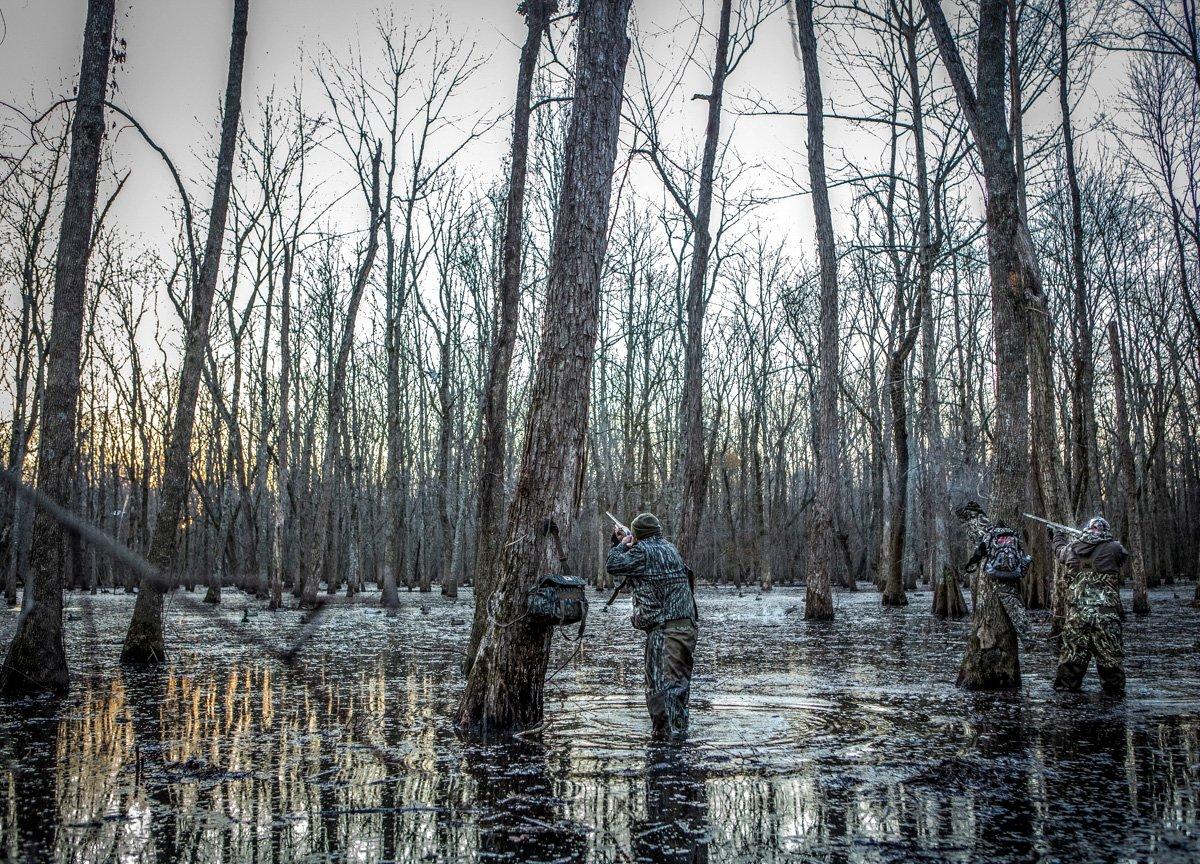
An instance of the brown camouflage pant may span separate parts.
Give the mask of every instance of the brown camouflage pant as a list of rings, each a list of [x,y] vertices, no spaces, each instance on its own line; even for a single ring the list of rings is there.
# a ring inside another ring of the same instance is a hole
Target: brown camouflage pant
[[[678,740],[686,735],[688,727],[688,708],[694,653],[697,637],[697,629],[691,619],[674,619],[648,632],[645,653],[646,700],[653,727],[653,738],[661,740]]]
[[[1110,695],[1122,695],[1125,689],[1124,658],[1121,620],[1116,613],[1085,614],[1070,608],[1063,626],[1060,659],[1054,687],[1059,690],[1080,691],[1092,655],[1094,656],[1103,691]]]

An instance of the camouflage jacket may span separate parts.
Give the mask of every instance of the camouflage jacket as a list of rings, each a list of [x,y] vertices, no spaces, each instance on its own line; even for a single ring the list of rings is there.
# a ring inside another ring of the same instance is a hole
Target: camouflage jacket
[[[1068,572],[1067,601],[1070,608],[1086,617],[1098,620],[1105,615],[1122,615],[1119,591],[1119,572],[1128,557],[1128,551],[1118,542],[1111,539],[1096,539],[1086,536],[1074,539],[1058,534],[1052,542],[1056,558],[1066,566]]]
[[[609,550],[606,567],[607,571],[618,583],[627,580],[631,586],[634,611],[632,622],[634,627],[648,632],[674,619],[690,619],[694,624],[697,619],[695,603],[684,562],[677,548],[661,536],[645,537],[629,548],[618,543]]]

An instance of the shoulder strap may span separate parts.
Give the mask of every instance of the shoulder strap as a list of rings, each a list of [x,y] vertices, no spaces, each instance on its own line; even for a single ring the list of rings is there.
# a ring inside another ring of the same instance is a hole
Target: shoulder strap
[[[616,586],[605,605],[605,608],[610,607],[615,601],[628,582],[628,576],[621,583]]]
[[[571,575],[569,563],[560,535],[558,527],[553,519],[546,519],[543,524],[543,529],[544,533],[551,537],[554,544],[562,575]]]

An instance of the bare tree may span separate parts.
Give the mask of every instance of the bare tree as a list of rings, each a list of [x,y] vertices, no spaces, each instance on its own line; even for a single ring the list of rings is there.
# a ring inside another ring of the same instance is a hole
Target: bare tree
[[[180,522],[191,482],[190,455],[198,391],[208,350],[212,303],[219,277],[241,107],[241,93],[250,0],[235,0],[227,82],[214,188],[203,260],[195,274],[191,312],[186,331],[183,363],[161,485],[159,513],[147,559],[155,567],[168,573],[175,564]],[[159,583],[143,582],[122,650],[122,662],[157,663],[165,659],[163,628],[163,591]]]
[[[58,505],[74,509],[77,456],[77,408],[80,386],[80,362],[85,307],[84,300],[88,258],[91,247],[101,150],[105,128],[104,111],[116,0],[89,0],[75,110],[72,122],[70,159],[58,251],[38,456],[38,487]],[[31,559],[34,568],[27,574],[22,617],[0,673],[0,691],[9,693],[32,692],[65,692],[70,685],[62,633],[62,593],[64,578],[75,565],[78,546],[46,514],[39,514],[34,518]]]
[[[817,416],[814,446],[816,453],[816,491],[809,522],[809,552],[806,571],[806,596],[804,616],[809,620],[829,620],[833,618],[832,585],[840,552],[836,533],[840,528],[840,432],[838,418],[839,345],[837,261],[825,166],[824,115],[812,0],[796,0],[797,30],[805,83],[810,188],[816,222],[820,283],[819,365],[820,377],[817,389]]]
[[[1063,148],[1071,211],[1071,260],[1073,275],[1073,352],[1072,419],[1074,480],[1070,495],[1072,508],[1077,519],[1094,510],[1099,500],[1098,488],[1099,478],[1094,476],[1096,459],[1097,441],[1094,387],[1095,377],[1092,336],[1092,322],[1088,306],[1087,270],[1084,254],[1084,236],[1081,195],[1076,160],[1070,96],[1070,54],[1068,37],[1069,19],[1067,0],[1058,0],[1059,58],[1059,100],[1062,117]]]
[[[987,223],[996,373],[996,414],[993,439],[992,518],[1015,528],[1021,518],[1030,463],[1029,408],[1029,369],[1026,352],[1028,329],[1025,307],[1031,297],[1041,297],[1041,279],[1027,225],[1022,217],[1012,140],[1005,111],[1006,14],[1007,0],[980,0],[976,91],[970,80],[938,0],[921,0],[982,164],[987,198]],[[960,668],[959,685],[972,689],[1005,689],[1019,686],[1020,676],[1016,635],[996,595],[990,579],[983,573],[977,578],[971,636]]]
[[[664,152],[658,129],[657,111],[647,83],[643,90],[644,117],[639,120],[639,130],[646,139],[646,146],[635,150],[648,158],[688,222],[692,240],[685,299],[686,329],[680,421],[679,479],[681,486],[680,519],[677,540],[683,556],[693,558],[707,499],[710,455],[706,450],[703,418],[704,324],[709,295],[709,268],[713,245],[712,216],[715,178],[721,139],[721,118],[727,80],[752,45],[758,27],[772,10],[761,2],[741,3],[736,27],[732,24],[733,0],[721,0],[710,90],[705,94],[694,94],[693,99],[707,101],[705,129],[694,203],[677,174],[689,175]],[[675,88],[669,88],[667,96],[673,95]]]
[[[1145,549],[1137,509],[1140,496],[1136,477],[1133,453],[1129,438],[1130,422],[1126,394],[1126,379],[1117,320],[1111,320],[1108,325],[1109,348],[1114,378],[1114,394],[1116,429],[1116,438],[1122,495],[1128,512],[1129,538],[1133,579],[1133,611],[1137,614],[1148,614],[1150,610],[1147,588],[1144,560]]]
[[[311,546],[315,553],[312,565],[304,577],[300,606],[307,609],[315,608],[318,584],[323,577],[332,588],[335,584],[333,571],[337,564],[330,554],[329,530],[333,507],[335,486],[334,461],[342,439],[347,368],[353,343],[358,308],[369,280],[379,245],[378,240],[381,215],[380,192],[380,165],[382,158],[382,144],[377,142],[371,162],[369,187],[365,191],[369,205],[369,224],[365,248],[360,256],[348,299],[336,356],[333,363],[327,403],[324,452],[321,460]]]
[[[504,533],[503,516],[510,373],[517,334],[522,268],[522,253],[532,85],[542,41],[547,31],[549,18],[558,8],[557,0],[529,0],[520,8],[525,17],[527,33],[520,57],[514,112],[503,244],[502,274],[495,298],[494,331],[490,348],[482,409],[479,480],[476,516],[477,545],[473,571],[475,607],[465,669],[469,674],[484,630],[494,574],[499,564],[500,540]]]
[[[517,488],[508,515],[507,540],[484,635],[457,713],[456,726],[472,736],[502,735],[536,726],[542,721],[544,679],[553,629],[524,621],[526,591],[545,568],[559,561],[552,538],[569,539],[582,492],[590,380],[597,329],[599,286],[606,245],[612,177],[616,154],[625,67],[629,51],[627,24],[632,0],[583,0],[578,11],[575,89],[539,355]]]

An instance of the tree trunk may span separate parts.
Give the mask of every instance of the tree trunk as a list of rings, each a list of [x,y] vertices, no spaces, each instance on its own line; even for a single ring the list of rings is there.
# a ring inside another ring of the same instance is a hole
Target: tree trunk
[[[730,36],[731,0],[722,0],[711,91],[707,97],[708,111],[696,206],[692,220],[692,250],[686,300],[687,329],[686,334],[681,413],[681,445],[680,474],[682,482],[682,507],[678,538],[679,548],[686,560],[693,556],[706,502],[708,482],[708,460],[705,453],[703,419],[703,377],[704,321],[707,301],[708,267],[711,249],[711,215],[714,177],[720,134],[721,109],[727,72]]]
[[[1138,514],[1139,491],[1137,485],[1133,452],[1130,439],[1130,422],[1126,397],[1126,382],[1117,321],[1111,320],[1108,325],[1109,346],[1114,378],[1114,388],[1116,444],[1119,458],[1119,472],[1123,502],[1126,509],[1133,585],[1133,611],[1137,614],[1147,614],[1151,610],[1148,597],[1141,521]]]
[[[270,595],[269,608],[273,611],[282,607],[282,589],[285,581],[290,581],[295,567],[295,540],[294,533],[295,511],[290,464],[291,430],[290,403],[291,391],[291,285],[298,240],[299,219],[297,219],[290,244],[284,250],[284,268],[281,282],[279,348],[280,356],[278,422],[276,441],[276,485],[273,516],[274,522],[272,537],[274,545],[269,590]]]
[[[1026,304],[1028,343],[1031,450],[1030,496],[1034,506],[1045,518],[1060,522],[1068,521],[1068,502],[1060,453],[1061,442],[1057,423],[1053,365],[1052,324],[1044,295],[1028,291]],[[1023,587],[1026,606],[1035,609],[1055,605],[1055,627],[1060,626],[1062,614],[1061,603],[1063,595],[1059,593],[1059,603],[1051,604],[1053,584],[1063,586],[1062,580],[1053,578],[1062,565],[1057,564],[1044,531],[1035,531],[1029,537],[1029,549],[1034,561]]]
[[[932,612],[935,617],[946,619],[957,620],[964,618],[970,613],[968,608],[958,580],[958,575],[951,566],[947,565],[935,585]]]
[[[1024,309],[1030,298],[1041,298],[1041,284],[1030,235],[1022,217],[1012,143],[1005,115],[1006,0],[980,0],[978,55],[978,102],[938,0],[921,0],[978,151],[984,172],[996,373],[995,410],[993,444],[992,511],[997,524],[1019,525],[1030,471],[1029,408],[1029,375],[1026,345],[1029,330]],[[1006,689],[1019,687],[1020,675],[1016,635],[986,574],[981,573],[976,581],[972,630],[959,673],[958,685],[973,689]]]
[[[807,121],[808,166],[815,218],[820,273],[819,348],[820,379],[817,387],[816,492],[807,529],[809,540],[806,573],[806,597],[804,615],[806,620],[829,620],[833,619],[832,584],[839,552],[835,531],[839,528],[840,488],[839,483],[840,453],[837,394],[839,378],[838,293],[835,244],[825,168],[823,106],[812,0],[796,0],[798,36],[804,74]]]
[[[514,113],[511,159],[503,245],[502,274],[495,302],[495,333],[489,354],[489,363],[483,397],[476,549],[473,573],[474,614],[465,667],[467,674],[473,664],[487,619],[487,607],[491,596],[492,574],[498,569],[501,540],[503,536],[504,477],[507,453],[508,388],[520,310],[520,289],[522,270],[522,235],[528,156],[531,90],[541,43],[547,29],[549,16],[558,9],[555,0],[532,0],[524,5],[527,33],[520,59]]]
[[[903,29],[916,161],[918,202],[918,268],[920,309],[914,320],[914,326],[919,326],[922,343],[921,422],[925,443],[925,464],[921,486],[923,495],[922,507],[925,524],[925,578],[935,585],[935,608],[938,581],[942,576],[945,559],[943,548],[942,512],[947,496],[940,415],[940,401],[937,382],[937,350],[932,298],[932,276],[941,241],[941,232],[934,238],[925,143],[924,111],[921,99],[920,71],[916,48],[918,27],[909,19]],[[962,601],[956,579],[953,586],[945,586],[946,592]]]
[[[903,568],[906,549],[910,464],[907,397],[904,374],[907,360],[918,331],[920,319],[918,314],[910,331],[892,352],[888,360],[887,387],[892,418],[892,432],[895,466],[895,485],[893,492],[888,534],[887,567],[881,599],[884,607],[902,607],[908,605],[903,578]],[[903,292],[903,285],[898,284],[895,291]]]
[[[555,530],[564,541],[570,537],[582,490],[590,380],[597,330],[599,290],[606,245],[613,169],[616,155],[624,74],[630,44],[626,34],[631,0],[582,0],[578,14],[576,84],[547,287],[545,312],[522,461],[515,495],[508,514],[506,539],[485,632],[456,717],[459,731],[479,738],[538,726],[543,715],[543,687],[552,630],[523,620],[526,593],[549,562],[549,532]]]
[[[1022,220],[1027,222],[1028,214],[1025,187],[1025,162],[1023,124],[1024,113],[1021,60],[1019,47],[1020,13],[1023,7],[1022,0],[1007,0],[1006,5],[1007,22],[1009,107],[1010,127],[1016,179],[1018,211]]]
[[[457,575],[454,570],[454,546],[456,521],[451,511],[457,504],[452,498],[451,481],[451,440],[455,423],[455,397],[452,393],[451,382],[455,372],[451,355],[451,329],[448,323],[447,331],[442,337],[438,378],[438,404],[439,422],[437,466],[438,486],[437,493],[439,517],[442,539],[441,560],[439,578],[442,595],[450,599],[457,598]]]
[[[239,124],[249,0],[235,0],[227,84],[213,196],[203,261],[192,294],[192,308],[185,337],[185,348],[175,412],[166,453],[160,495],[160,509],[147,559],[159,572],[171,572],[176,557],[179,525],[190,487],[190,453],[199,386],[208,347],[212,302],[219,276]],[[163,630],[163,590],[159,585],[143,580],[121,654],[122,662],[145,663],[160,662],[166,657]]]
[[[77,410],[88,254],[91,246],[101,148],[105,129],[104,110],[116,0],[89,0],[75,112],[72,120],[70,160],[55,271],[52,322],[49,344],[37,473],[37,487],[59,505],[72,509],[77,457]],[[0,673],[0,693],[66,692],[70,684],[62,633],[63,574],[69,570],[73,544],[45,513],[37,512],[33,522],[31,568],[27,570],[23,614]],[[21,536],[12,538],[20,547]]]

